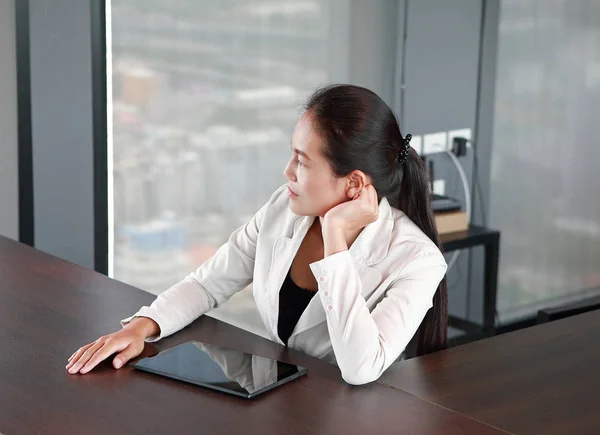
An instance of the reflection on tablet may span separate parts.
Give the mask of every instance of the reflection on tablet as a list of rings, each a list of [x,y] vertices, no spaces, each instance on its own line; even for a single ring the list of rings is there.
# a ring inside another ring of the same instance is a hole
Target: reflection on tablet
[[[306,368],[289,364],[283,362],[197,341],[190,341],[159,353],[154,356],[142,359],[131,365],[135,368],[142,370],[244,397],[250,398],[307,373]]]

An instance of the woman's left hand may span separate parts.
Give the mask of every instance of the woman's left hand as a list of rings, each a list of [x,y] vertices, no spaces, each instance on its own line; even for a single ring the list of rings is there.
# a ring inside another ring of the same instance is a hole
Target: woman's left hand
[[[359,231],[367,225],[377,220],[379,211],[379,207],[377,193],[374,187],[369,184],[364,187],[352,200],[345,202],[334,207],[327,212],[324,217],[324,225],[341,230],[346,234]]]

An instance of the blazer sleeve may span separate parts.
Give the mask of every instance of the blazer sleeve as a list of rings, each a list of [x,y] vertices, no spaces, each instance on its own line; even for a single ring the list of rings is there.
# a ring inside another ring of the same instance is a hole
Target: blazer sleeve
[[[320,298],[326,314],[328,329],[335,356],[343,378],[348,383],[357,385],[375,381],[398,358],[416,332],[427,312],[433,306],[433,296],[445,274],[447,267],[443,256],[440,251],[428,250],[420,253],[403,268],[380,302],[370,312],[361,293],[362,285],[349,251],[342,251],[310,265],[319,287]]]
[[[213,256],[185,278],[160,294],[149,306],[145,306],[133,315],[119,322],[124,326],[136,317],[147,317],[153,319],[160,327],[159,335],[146,338],[146,342],[155,342],[180,330],[205,313],[225,302],[234,294],[249,285],[253,279],[255,258],[257,242],[263,218],[267,210],[275,199],[285,186],[281,186],[270,199],[253,217],[250,221],[233,232],[226,243],[220,247]]]

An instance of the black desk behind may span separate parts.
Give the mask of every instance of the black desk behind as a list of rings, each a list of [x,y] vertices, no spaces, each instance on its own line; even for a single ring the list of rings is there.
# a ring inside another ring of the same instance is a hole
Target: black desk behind
[[[500,232],[488,228],[471,225],[467,231],[445,234],[440,236],[444,253],[456,250],[471,248],[483,245],[485,252],[483,301],[483,324],[478,324],[467,319],[454,316],[449,316],[449,326],[466,332],[469,338],[476,339],[495,335],[495,321],[497,294],[497,283],[500,243]]]

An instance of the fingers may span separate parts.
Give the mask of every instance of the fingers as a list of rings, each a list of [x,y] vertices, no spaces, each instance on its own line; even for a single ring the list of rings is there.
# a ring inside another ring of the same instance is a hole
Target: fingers
[[[91,343],[86,345],[77,350],[69,359],[69,363],[66,367],[67,370],[75,364],[83,354],[83,353],[96,343],[97,342],[93,342]]]
[[[113,362],[113,366],[117,369],[121,368],[126,362],[142,353],[135,348],[131,342],[127,347],[114,358]]]
[[[81,368],[80,371],[81,374],[85,374],[94,368],[99,363],[104,360],[117,351],[121,351],[128,346],[130,342],[126,340],[114,340],[108,339],[101,348],[97,350]]]
[[[366,195],[365,195],[369,210],[374,216],[376,220],[376,218],[378,214],[378,208],[379,206],[377,198],[377,192],[373,185],[368,185],[364,187],[367,189]]]
[[[367,187],[369,196],[369,200],[370,199],[376,203],[377,203],[377,192],[373,185],[368,185]]]
[[[364,201],[372,208],[373,204],[377,204],[377,193],[373,185],[369,184],[370,185],[365,185],[364,187],[356,196]]]
[[[88,362],[91,357],[97,350],[103,346],[104,340],[97,340],[82,353],[78,358],[74,358],[69,364],[67,369],[70,374],[77,373],[82,366]]]
[[[144,341],[138,333],[127,333],[122,330],[109,335],[101,337],[94,342],[84,346],[75,352],[70,358],[66,368],[70,374],[80,373],[84,374],[92,370],[94,367],[114,353],[120,352],[113,362],[115,368],[120,368],[130,359],[142,353],[144,349]]]

